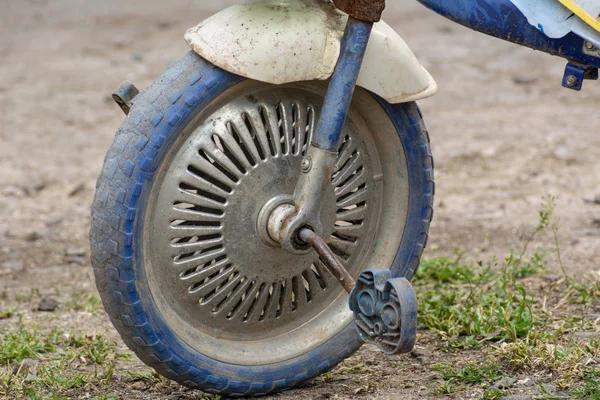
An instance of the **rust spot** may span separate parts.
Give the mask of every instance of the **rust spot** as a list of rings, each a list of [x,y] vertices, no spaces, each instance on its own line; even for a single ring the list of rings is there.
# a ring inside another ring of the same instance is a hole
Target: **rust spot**
[[[376,22],[380,21],[383,11],[385,8],[385,0],[333,0],[336,7],[350,16],[356,19],[367,22]]]

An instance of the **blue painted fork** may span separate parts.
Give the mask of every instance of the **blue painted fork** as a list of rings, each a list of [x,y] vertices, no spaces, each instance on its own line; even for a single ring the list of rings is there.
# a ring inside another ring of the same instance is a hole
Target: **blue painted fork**
[[[324,102],[312,145],[327,151],[337,152],[342,139],[342,131],[354,92],[372,29],[373,23],[360,21],[350,17],[346,29],[341,45],[341,53],[335,70],[332,76]]]

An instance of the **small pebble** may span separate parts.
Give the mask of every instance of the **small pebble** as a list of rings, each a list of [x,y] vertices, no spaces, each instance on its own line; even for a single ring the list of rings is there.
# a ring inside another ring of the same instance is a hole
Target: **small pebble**
[[[85,183],[80,183],[71,188],[68,194],[69,197],[74,197],[76,196],[85,190],[86,186],[85,187]]]
[[[47,312],[53,312],[58,306],[58,302],[52,298],[50,297],[44,296],[40,301],[40,302],[38,306],[38,311]]]
[[[513,82],[516,84],[521,85],[527,85],[531,84],[536,83],[537,79],[534,77],[516,76],[513,78]]]
[[[33,242],[36,241],[40,240],[42,237],[42,236],[39,232],[35,231],[33,231],[26,235],[24,239],[27,241]]]
[[[542,277],[548,282],[553,283],[558,282],[561,278],[561,277],[557,275],[553,275],[552,274]]]
[[[30,369],[39,365],[39,361],[38,360],[30,359],[25,359],[20,362],[16,362],[11,365],[13,373],[16,374],[18,373],[23,374],[27,373]]]
[[[494,384],[493,387],[494,388],[502,390],[511,388],[517,381],[517,378],[514,378],[507,377],[503,378]]]
[[[66,257],[65,260],[68,264],[73,264],[80,265],[82,266],[86,264],[86,260],[82,257],[78,256],[74,257]]]
[[[589,204],[593,204],[600,205],[600,195],[595,195],[597,196],[587,197],[584,200],[584,201]]]
[[[130,387],[132,390],[143,391],[147,389],[148,388],[148,384],[146,382],[142,381],[138,381],[131,384]]]
[[[135,62],[140,63],[144,61],[144,57],[140,54],[136,53],[132,55],[132,60]]]
[[[14,259],[16,260],[10,260],[3,263],[2,262],[2,267],[10,270],[14,272],[22,272],[24,269],[24,264],[22,260]]]
[[[576,161],[577,160],[577,156],[575,152],[571,149],[566,147],[558,147],[553,151],[553,155],[557,160],[564,161],[568,163],[572,163]]]
[[[572,336],[579,338],[585,339],[589,339],[596,338],[600,336],[600,333],[596,332],[582,331],[578,331],[580,332],[573,332]]]
[[[550,383],[546,383],[541,385],[545,391],[540,391],[540,394],[544,395],[546,393],[555,393],[557,390],[556,386],[554,384]]]
[[[85,256],[86,253],[84,248],[68,248],[66,252],[66,256],[73,257],[81,257]]]

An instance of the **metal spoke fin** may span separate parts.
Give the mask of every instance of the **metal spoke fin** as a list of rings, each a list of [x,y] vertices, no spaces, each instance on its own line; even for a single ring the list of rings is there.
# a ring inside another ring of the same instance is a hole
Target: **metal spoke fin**
[[[229,158],[233,161],[237,161],[246,171],[252,168],[252,166],[250,162],[245,155],[239,144],[233,137],[229,127],[222,126],[218,125],[216,129],[216,134],[219,138],[226,149],[226,150],[232,154],[228,154]]]
[[[199,226],[189,225],[178,225],[176,226],[171,226],[171,239],[189,238],[197,236],[203,236],[219,234],[223,231],[221,226],[205,226],[197,225]]]
[[[228,258],[213,264],[209,265],[197,271],[190,274],[185,275],[181,275],[180,278],[183,282],[188,282],[193,285],[194,284],[201,282],[205,279],[215,274],[224,268],[228,266],[229,262]]]
[[[186,185],[197,190],[203,191],[211,195],[213,195],[219,198],[227,198],[233,186],[232,184],[226,184],[219,181],[215,179],[214,182],[219,182],[219,186],[206,180],[187,170],[185,174],[180,180],[180,187],[181,189],[181,184]],[[187,190],[193,190],[192,188]]]
[[[290,105],[281,103],[279,106],[282,119],[282,128],[283,138],[285,146],[285,154],[292,154],[292,136],[294,131],[293,127],[292,108],[294,108]]]
[[[235,185],[235,181],[229,176],[224,173],[213,163],[200,156],[193,158],[189,164],[189,166],[196,170],[201,172],[207,176],[211,177],[214,180],[221,183],[223,185],[230,187]],[[214,186],[214,185],[201,177],[191,172],[188,167],[188,173],[200,181],[200,186]],[[225,170],[235,175],[235,171],[231,171],[223,166],[222,166]],[[216,164],[216,159],[213,159]],[[225,192],[226,194],[229,192]]]
[[[308,302],[306,290],[302,276],[297,276],[292,279],[293,285],[294,301],[296,305],[296,309],[299,309],[305,306]]]
[[[271,319],[275,318],[278,310],[281,292],[281,283],[279,282],[274,283],[269,303],[263,319]]]
[[[276,110],[271,106],[263,105],[262,108],[266,116],[268,124],[268,130],[272,146],[275,152],[275,156],[279,156],[283,154],[281,141],[280,130],[278,124],[278,118]]]
[[[360,153],[356,156],[341,169],[335,177],[335,178],[332,182],[333,186],[338,186],[346,181],[350,177],[362,166],[363,162]]]
[[[174,221],[178,221],[203,222],[219,222],[223,219],[222,215],[218,215],[211,213],[196,211],[192,209],[188,209],[180,208],[173,207],[173,209],[169,211],[169,217]]]
[[[235,268],[231,267],[227,268],[219,274],[211,279],[207,282],[192,289],[190,289],[190,293],[196,295],[203,297],[207,296],[216,289],[218,288],[235,274]]]
[[[348,182],[346,182],[343,186],[336,188],[335,193],[337,197],[343,196],[349,193],[358,188],[362,185],[366,183],[365,175],[365,171],[363,170],[354,175]]]
[[[356,149],[351,139],[348,139],[348,141],[344,143],[342,148],[339,154],[335,167],[335,172],[339,171],[348,161],[352,156],[352,155]]]
[[[225,250],[222,248],[217,250],[206,253],[203,253],[175,261],[174,262],[174,266],[180,273],[196,268],[200,265],[205,264],[224,254]]]
[[[232,175],[238,180],[242,178],[244,174],[218,147],[213,143],[211,142],[204,145],[203,149],[209,157],[213,159],[228,172]]]
[[[238,134],[245,147],[250,153],[254,163],[258,163],[261,159],[251,134],[246,125],[245,122],[238,118],[234,118],[231,122],[233,128]]]
[[[257,300],[257,295],[262,285],[258,283],[254,283],[250,290],[246,290],[245,297],[241,301],[241,302],[230,318],[231,320],[243,323],[248,311]]]
[[[267,302],[269,298],[269,294],[270,284],[263,284],[263,288],[260,293],[250,312],[248,317],[247,322],[252,324],[257,323],[260,319],[262,314],[265,309]]]
[[[223,308],[219,306],[230,294],[239,283],[243,277],[239,274],[238,274],[232,278],[228,281],[222,284],[217,286],[218,288],[212,296],[206,300],[202,302],[202,305],[209,306],[213,306],[213,313],[220,314],[223,310]]]
[[[313,298],[323,291],[325,289],[322,289],[317,277],[312,269],[309,269],[305,271],[303,275],[304,275],[308,282],[310,291]]]
[[[251,124],[254,129],[262,150],[263,154],[267,155],[270,154],[270,147],[267,135],[266,128],[263,123],[260,116],[258,110],[247,110],[246,114],[249,119]]]
[[[253,282],[247,278],[244,278],[237,286],[229,296],[219,308],[219,312],[226,313],[229,320],[234,316],[237,311],[236,306],[242,301],[243,297],[248,289]]]
[[[295,138],[296,141],[294,154],[298,155],[302,154],[307,134],[306,130],[307,126],[307,118],[308,114],[306,106],[298,102],[296,110],[297,111],[296,120],[294,127],[296,133]]]
[[[219,210],[224,213],[224,204],[215,200],[206,197],[180,188],[177,195],[177,200],[183,203],[187,203],[195,205],[195,206],[209,208]]]
[[[363,189],[359,189],[358,191],[346,196],[341,200],[338,198],[337,204],[338,208],[342,208],[351,206],[359,204],[364,202],[368,199],[369,195],[369,191],[365,188]]]
[[[351,224],[353,225],[341,226],[335,226],[335,229],[334,233],[355,238],[359,238],[361,235],[364,229],[364,225],[362,224]]]
[[[283,300],[280,305],[282,313],[286,313],[292,311],[293,295],[292,279],[288,278],[285,282],[285,286],[283,288],[283,294],[282,296]]]
[[[352,254],[354,249],[357,245],[353,242],[348,241],[337,238],[333,236],[331,236],[327,243],[331,247],[333,247],[342,251],[347,254]]]
[[[367,212],[367,206],[362,206],[349,210],[344,210],[338,211],[337,216],[337,220],[350,221],[361,221],[365,219]]]
[[[172,254],[174,257],[196,252],[216,247],[222,245],[223,241],[221,237],[217,239],[215,239],[193,242],[174,244],[172,244]]]

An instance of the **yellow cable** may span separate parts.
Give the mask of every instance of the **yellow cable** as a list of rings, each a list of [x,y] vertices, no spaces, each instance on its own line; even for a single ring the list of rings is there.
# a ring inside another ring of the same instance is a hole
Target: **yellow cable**
[[[592,16],[572,0],[559,0],[563,5],[569,9],[585,22],[589,25],[593,27],[596,31],[600,32],[600,22],[596,18]]]

